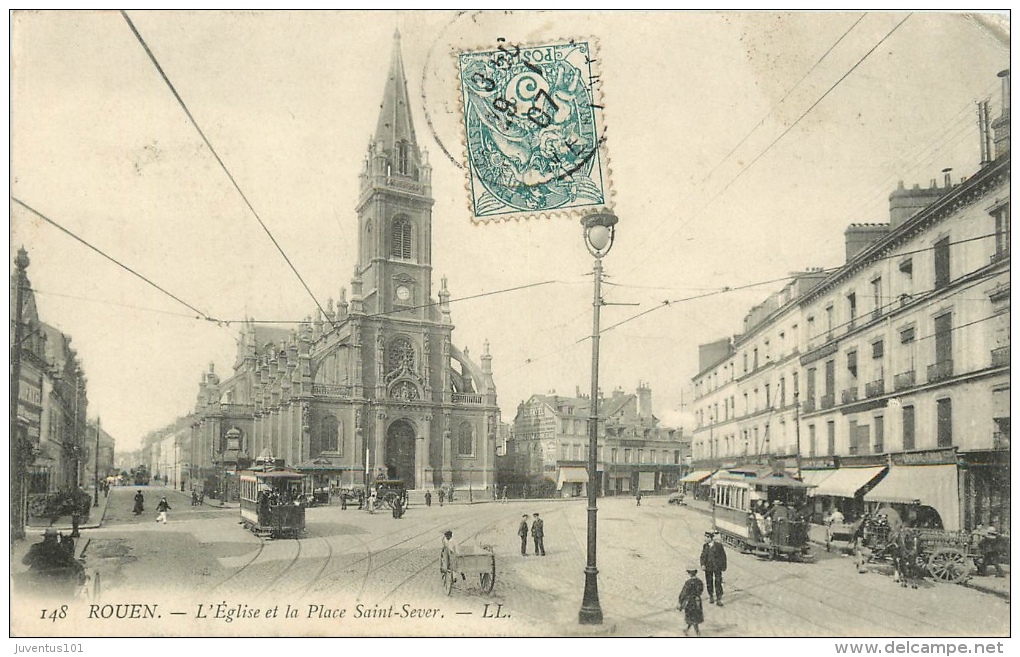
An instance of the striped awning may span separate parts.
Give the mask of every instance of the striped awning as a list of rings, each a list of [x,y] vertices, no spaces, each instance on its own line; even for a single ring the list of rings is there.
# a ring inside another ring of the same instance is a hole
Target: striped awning
[[[831,471],[831,474],[822,481],[813,489],[809,490],[809,495],[817,496],[821,495],[852,498],[865,486],[886,470],[885,466],[878,467],[848,468],[841,468]]]
[[[868,502],[917,503],[934,508],[940,515],[944,529],[954,531],[960,530],[960,500],[958,486],[958,467],[954,464],[898,466],[891,467],[883,480],[864,496],[864,500]]]

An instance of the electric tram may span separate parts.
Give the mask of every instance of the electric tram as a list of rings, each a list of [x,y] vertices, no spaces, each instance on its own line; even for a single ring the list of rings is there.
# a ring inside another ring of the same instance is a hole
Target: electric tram
[[[241,472],[239,477],[240,491],[240,511],[241,523],[248,529],[257,535],[275,538],[286,537],[299,537],[305,530],[305,504],[302,494],[303,475],[294,471],[282,469],[254,469]]]
[[[718,471],[712,477],[713,509],[714,522],[724,541],[748,553],[753,553],[766,558],[805,561],[811,559],[808,537],[808,524],[802,513],[807,503],[807,490],[811,486],[793,478],[783,471],[777,472],[770,468],[753,466]]]

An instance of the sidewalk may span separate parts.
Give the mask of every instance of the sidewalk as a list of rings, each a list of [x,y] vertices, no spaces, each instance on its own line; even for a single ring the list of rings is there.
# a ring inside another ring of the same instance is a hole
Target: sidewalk
[[[31,537],[33,533],[38,531],[40,536],[45,529],[51,527],[59,532],[71,532],[73,528],[71,516],[61,516],[51,525],[47,522],[30,522],[26,524],[26,540]],[[94,528],[100,527],[105,516],[109,500],[109,495],[100,494],[98,508],[93,506],[87,521],[79,525],[79,529]]]

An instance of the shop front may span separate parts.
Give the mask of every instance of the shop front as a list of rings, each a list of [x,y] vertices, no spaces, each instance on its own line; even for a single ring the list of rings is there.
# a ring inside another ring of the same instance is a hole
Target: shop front
[[[873,510],[883,505],[891,505],[909,526],[930,527],[956,531],[962,530],[960,507],[960,484],[959,469],[956,464],[936,464],[932,465],[891,465],[886,475],[875,487],[864,495],[864,500]]]

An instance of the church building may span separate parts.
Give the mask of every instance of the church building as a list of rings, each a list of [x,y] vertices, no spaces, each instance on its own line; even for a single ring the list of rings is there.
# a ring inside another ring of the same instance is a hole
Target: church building
[[[378,121],[360,177],[360,193],[357,203],[358,256],[349,297],[342,287],[338,300],[291,330],[247,321],[240,339],[233,373],[222,382],[212,369],[203,376],[186,454],[203,473],[235,471],[250,462],[271,459],[314,476],[317,486],[355,486],[379,477],[402,479],[409,489],[424,490],[442,486],[491,494],[495,481],[495,441],[499,415],[487,342],[478,364],[452,342],[453,327],[446,278],[442,279],[437,303],[433,297],[431,167],[416,138],[397,33]]]

